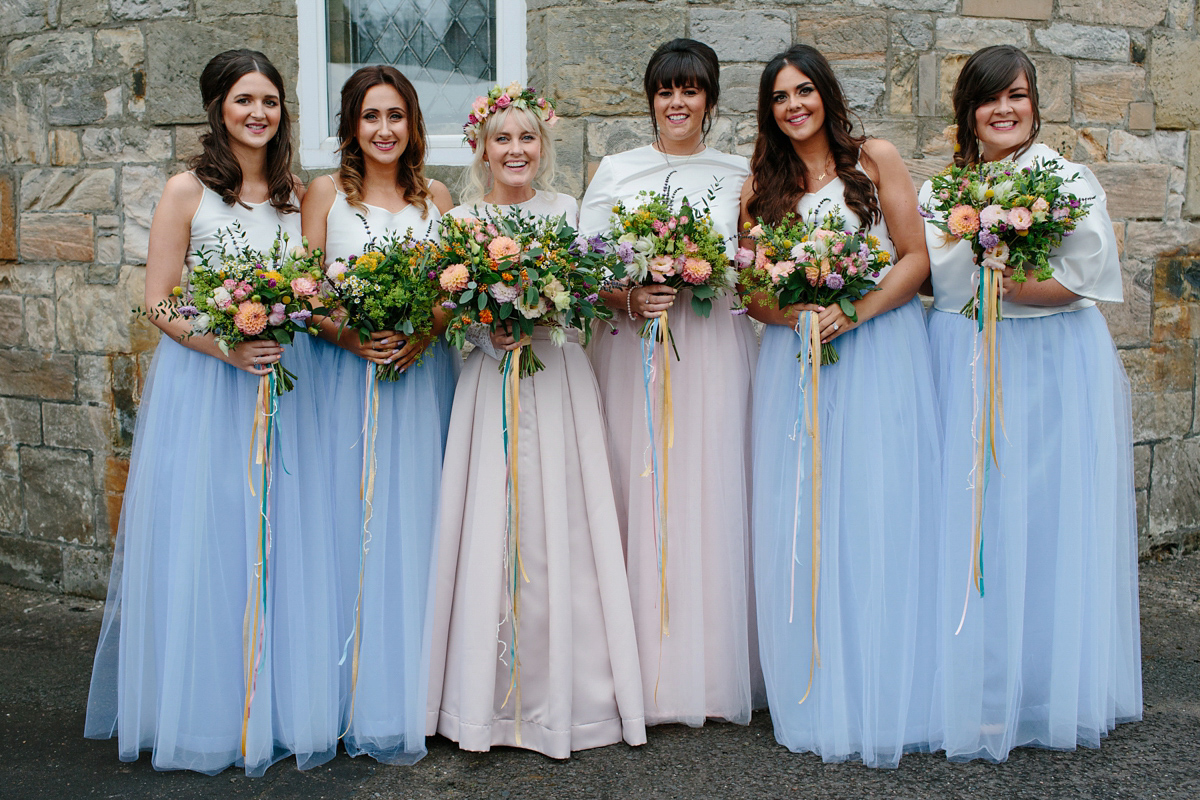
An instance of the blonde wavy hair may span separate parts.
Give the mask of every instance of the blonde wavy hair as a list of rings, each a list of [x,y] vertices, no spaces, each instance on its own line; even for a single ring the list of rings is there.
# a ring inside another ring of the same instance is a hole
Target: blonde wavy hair
[[[408,143],[397,164],[396,183],[406,200],[419,208],[423,215],[428,212],[428,206],[432,199],[424,173],[424,162],[427,145],[426,131],[415,88],[405,76],[393,67],[384,65],[363,67],[349,77],[341,90],[341,109],[338,131],[340,158],[338,180],[351,206],[360,210],[366,209],[362,200],[363,154],[357,138],[359,121],[366,92],[374,86],[384,84],[394,87],[405,103],[408,119]]]
[[[535,188],[552,192],[556,173],[556,162],[554,146],[549,127],[534,111],[511,106],[486,117],[480,126],[478,145],[474,150],[472,160],[461,181],[460,194],[464,206],[480,202],[493,187],[493,174],[489,165],[484,161],[487,145],[494,131],[502,127],[510,114],[522,114],[529,130],[537,130],[541,144],[541,154],[538,173],[534,181]]]

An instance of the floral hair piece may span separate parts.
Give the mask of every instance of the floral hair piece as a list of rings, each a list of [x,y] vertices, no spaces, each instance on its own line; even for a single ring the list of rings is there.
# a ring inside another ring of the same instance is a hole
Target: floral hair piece
[[[510,107],[520,108],[533,112],[549,126],[553,126],[557,120],[553,101],[537,94],[533,88],[521,86],[519,82],[514,82],[506,88],[498,86],[493,88],[484,96],[477,97],[474,102],[467,123],[463,125],[464,136],[473,152],[477,146],[480,129],[485,119],[494,114]]]

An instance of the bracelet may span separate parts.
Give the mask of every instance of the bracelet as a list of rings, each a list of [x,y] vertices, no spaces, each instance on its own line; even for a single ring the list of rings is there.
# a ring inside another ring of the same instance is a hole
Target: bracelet
[[[626,303],[627,309],[627,315],[631,321],[635,321],[636,319],[631,307],[632,297],[632,293],[635,287],[630,287],[627,293],[627,299]]]

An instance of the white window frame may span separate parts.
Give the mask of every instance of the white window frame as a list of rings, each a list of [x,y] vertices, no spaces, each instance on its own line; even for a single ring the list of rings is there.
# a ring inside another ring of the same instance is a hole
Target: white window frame
[[[337,166],[337,138],[327,133],[330,129],[329,95],[341,88],[328,86],[328,64],[324,55],[328,53],[326,5],[325,0],[297,0],[299,68],[298,82],[300,145],[301,165],[307,169],[325,169]],[[526,0],[496,0],[496,56],[497,84],[505,85],[517,80],[523,85],[527,82],[526,25]],[[471,159],[471,150],[460,134],[430,135],[426,161],[430,165],[468,165]],[[463,108],[464,122],[470,109]],[[310,54],[322,54],[320,59]]]

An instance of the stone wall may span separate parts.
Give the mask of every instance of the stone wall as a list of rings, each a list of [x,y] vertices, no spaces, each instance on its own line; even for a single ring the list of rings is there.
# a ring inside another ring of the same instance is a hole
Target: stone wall
[[[1200,407],[1197,403],[1200,325],[1200,51],[1195,0],[1048,0],[853,0],[844,3],[728,0],[527,0],[530,81],[558,96],[563,120],[556,130],[563,190],[579,195],[601,156],[650,141],[640,80],[646,60],[658,42],[684,34],[712,43],[724,62],[722,109],[709,141],[721,149],[750,153],[755,135],[753,112],[761,63],[793,41],[812,42],[831,57],[866,132],[895,142],[918,180],[944,167],[951,153],[946,135],[949,90],[965,55],[986,44],[1013,43],[1028,49],[1039,67],[1046,142],[1092,167],[1106,187],[1124,257],[1126,303],[1103,308],[1133,382],[1140,547],[1143,555],[1200,544]],[[148,227],[162,185],[193,151],[201,122],[196,78],[207,59],[224,48],[247,45],[268,52],[293,87],[298,57],[294,2],[277,0],[5,0],[0,3],[0,581],[96,596],[103,595],[140,389],[158,331],[128,312],[141,301]]]
[[[565,120],[557,129],[560,165],[571,172],[563,188],[578,193],[602,156],[651,141],[640,85],[643,67],[658,43],[681,34],[712,44],[723,62],[721,112],[709,139],[716,147],[751,155],[756,134],[754,115],[758,79],[764,62],[794,41],[816,45],[830,58],[865,132],[896,143],[918,183],[950,162],[950,92],[963,62],[975,49],[992,44],[1015,44],[1028,51],[1038,67],[1045,143],[1092,168],[1109,194],[1108,204],[1123,251],[1125,304],[1102,306],[1132,383],[1140,553],[1145,556],[1200,546],[1200,409],[1197,401],[1200,327],[1200,43],[1195,0],[1053,0],[817,0],[806,2],[727,0],[667,0],[655,3],[596,0],[529,0],[529,62],[531,81],[557,95]]]
[[[202,120],[197,78],[208,58],[225,48],[251,46],[269,53],[294,86],[297,44],[294,1],[271,0],[0,0],[0,582],[103,597],[140,391],[159,332],[130,311],[141,304],[149,223],[165,181],[193,153]]]

